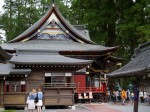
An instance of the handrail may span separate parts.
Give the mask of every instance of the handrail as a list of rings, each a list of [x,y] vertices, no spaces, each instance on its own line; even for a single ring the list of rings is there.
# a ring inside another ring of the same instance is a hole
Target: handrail
[[[77,90],[78,93],[87,92],[103,92],[103,90],[99,88],[93,87],[78,87]]]
[[[40,85],[43,87],[49,88],[48,87],[50,88],[53,87],[71,87],[76,88],[76,84],[74,83],[44,83]]]

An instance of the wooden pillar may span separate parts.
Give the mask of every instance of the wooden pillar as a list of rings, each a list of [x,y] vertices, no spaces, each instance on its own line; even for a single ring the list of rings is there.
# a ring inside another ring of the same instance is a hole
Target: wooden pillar
[[[101,79],[101,74],[99,77],[99,84],[100,90],[102,86]]]
[[[139,86],[137,82],[135,80],[134,85],[134,112],[138,112],[138,108],[139,96]]]
[[[0,93],[0,108],[3,108],[3,101],[4,103],[3,99],[4,95],[3,97],[4,93],[4,80],[0,80],[0,84],[1,88]]]

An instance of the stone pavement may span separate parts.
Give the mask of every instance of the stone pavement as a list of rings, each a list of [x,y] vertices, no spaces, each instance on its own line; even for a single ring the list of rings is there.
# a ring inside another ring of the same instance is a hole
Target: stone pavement
[[[116,103],[118,104],[112,103],[94,103],[90,104],[77,104],[75,105],[75,109],[67,108],[69,109],[48,109],[41,111],[44,112],[133,112],[133,105],[129,104],[123,105],[120,104],[122,103]],[[150,112],[150,106],[147,106],[144,104],[139,103],[139,112]],[[17,112],[26,112],[28,111],[19,110],[14,111]],[[33,112],[37,112],[36,110]]]
[[[108,103],[107,106],[113,109],[116,109],[121,111],[122,112],[133,112],[134,105],[130,104],[121,105],[121,103],[116,104],[112,103]],[[147,106],[147,104],[141,103],[139,103],[139,105],[138,112],[150,112],[150,106]]]
[[[100,104],[96,103],[98,104],[79,104],[75,105],[75,109],[67,108],[69,109],[50,109],[42,110],[42,112],[122,112],[119,110],[110,108],[105,106],[105,105]],[[15,111],[18,112],[23,112],[21,111],[17,110],[19,111]],[[37,110],[33,111],[36,112],[36,111]]]

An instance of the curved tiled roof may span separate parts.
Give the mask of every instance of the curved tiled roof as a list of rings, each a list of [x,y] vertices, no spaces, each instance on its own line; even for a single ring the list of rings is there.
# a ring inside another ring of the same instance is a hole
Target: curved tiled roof
[[[9,75],[10,73],[11,68],[12,70],[12,64],[4,64],[0,63],[0,73],[1,77],[3,75]]]
[[[0,62],[5,62],[5,61],[10,59],[12,56],[12,55],[6,52],[5,53],[5,49],[4,51],[0,45]]]
[[[38,30],[47,20],[51,14],[52,12],[52,6],[50,6],[50,8],[46,14],[39,20],[25,31],[21,34],[9,42],[17,42],[22,40],[28,37],[29,36],[30,36],[34,33],[38,31]]]
[[[14,39],[10,41],[11,43],[14,42],[18,42],[24,40],[26,38],[33,38],[29,36],[31,36],[36,33],[38,33],[39,28],[40,30],[46,27],[44,27],[44,26],[49,24],[49,20],[48,20],[52,13],[55,13],[58,18],[62,23],[60,24],[64,25],[65,29],[66,29],[70,32],[67,34],[71,33],[72,36],[73,34],[76,39],[81,41],[82,42],[88,43],[91,44],[95,44],[95,43],[88,39],[88,37],[79,31],[64,18],[61,14],[58,9],[55,5],[56,4],[52,4],[46,14],[38,21],[24,32]]]
[[[92,60],[88,60],[76,59],[63,56],[58,54],[57,52],[53,51],[54,52],[48,51],[40,51],[30,50],[26,51],[22,50],[21,53],[19,50],[17,54],[16,52],[16,55],[13,56],[9,62],[15,64],[19,64],[17,65],[22,64],[20,65],[25,64],[32,65],[36,64],[43,65],[80,65],[91,64],[92,62]]]
[[[9,63],[5,64],[0,63],[0,76],[6,76],[10,74],[27,74],[31,72],[31,69],[17,69],[13,68],[14,66],[14,65]]]
[[[87,37],[80,32],[72,25],[62,16],[57,7],[55,8],[54,8],[60,18],[65,25],[68,29],[69,30],[73,33],[80,39],[84,41],[85,43],[94,44],[95,44],[93,41],[89,40],[87,40]]]
[[[52,40],[54,41],[38,40],[34,40],[30,41],[24,42],[6,43],[2,45],[3,49],[7,50],[11,50],[22,49],[27,50],[28,48],[28,50],[32,49],[33,51],[33,49],[38,50],[49,50],[53,51],[51,50],[58,51],[108,51],[112,52],[118,48],[116,47],[106,47],[99,45],[86,44],[82,44],[77,42],[69,41],[56,41]]]
[[[117,77],[121,76],[119,77],[127,76],[131,75],[131,76],[140,74],[144,74],[150,71],[150,42],[147,43],[142,45],[138,48],[135,51],[134,57],[132,59],[129,63],[117,70],[113,72],[108,74],[111,77]]]

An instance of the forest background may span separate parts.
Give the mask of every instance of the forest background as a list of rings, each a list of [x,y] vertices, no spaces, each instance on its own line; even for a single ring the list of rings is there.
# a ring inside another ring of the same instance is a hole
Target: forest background
[[[72,24],[84,24],[89,31],[91,39],[95,42],[101,45],[108,46],[119,46],[118,51],[114,55],[121,58],[125,59],[124,64],[126,64],[132,57],[135,48],[144,43],[150,41],[150,0],[55,0],[55,1],[59,7],[59,9],[63,16]],[[32,25],[44,15],[48,9],[52,0],[4,0],[3,10],[0,14],[0,29],[6,31],[6,42],[16,37],[23,32]]]

